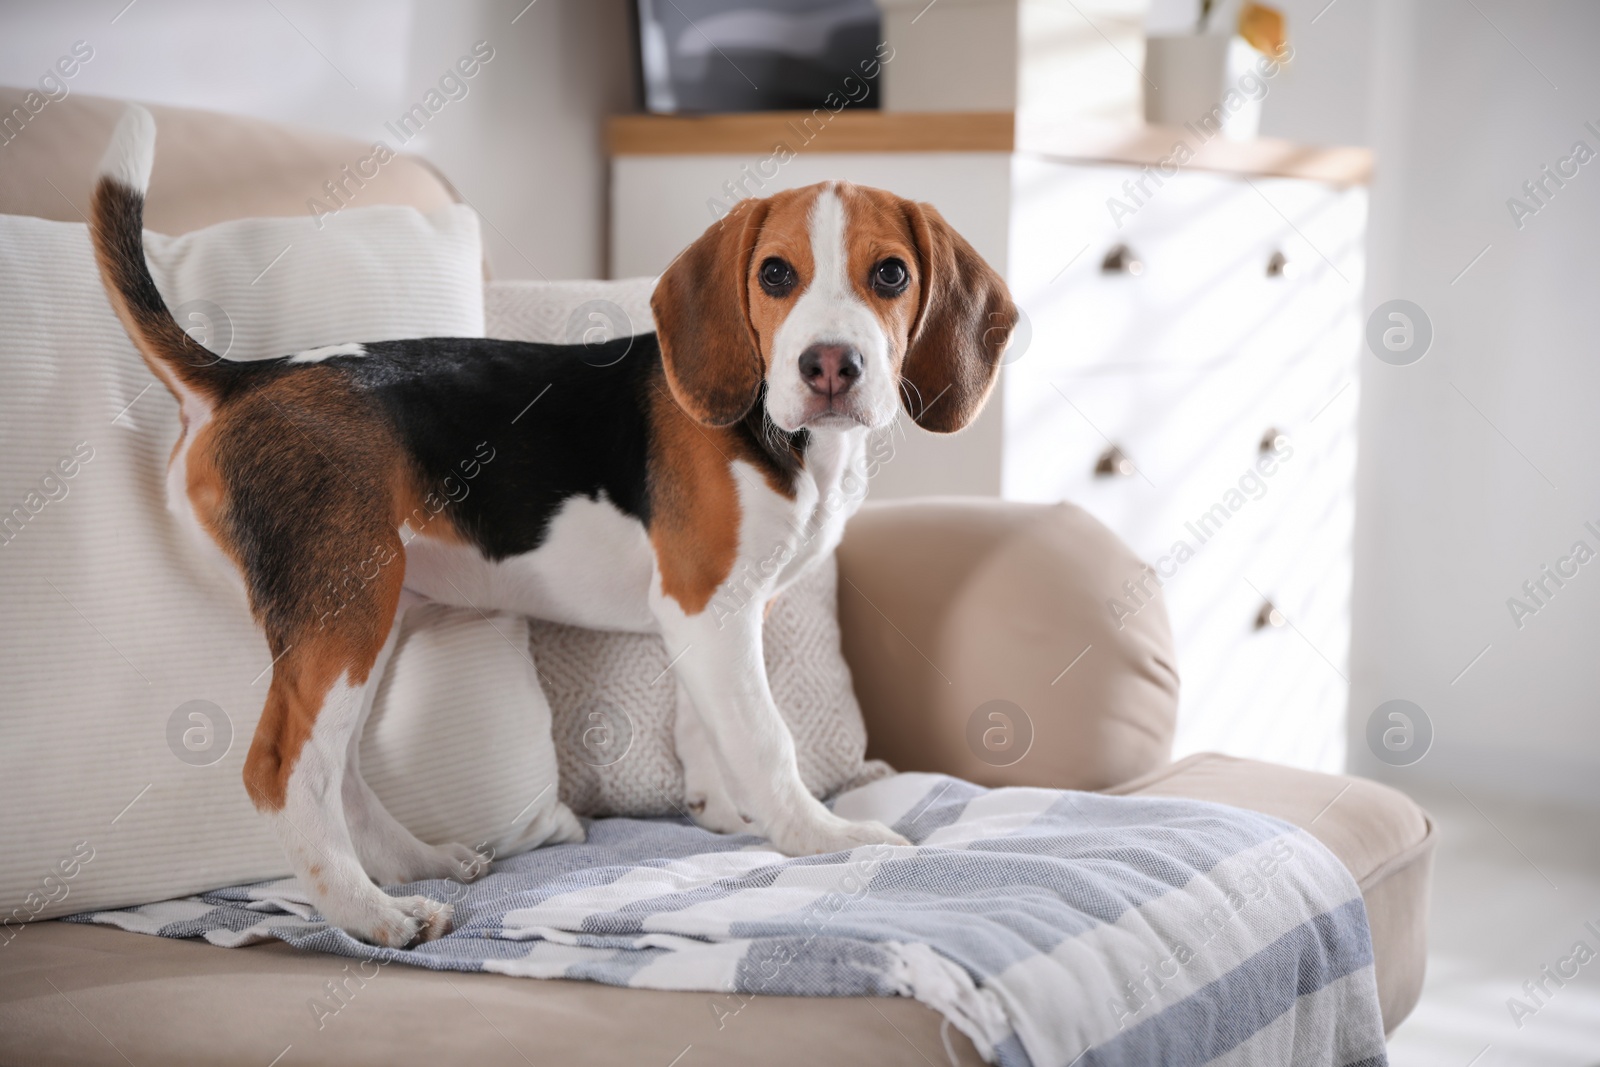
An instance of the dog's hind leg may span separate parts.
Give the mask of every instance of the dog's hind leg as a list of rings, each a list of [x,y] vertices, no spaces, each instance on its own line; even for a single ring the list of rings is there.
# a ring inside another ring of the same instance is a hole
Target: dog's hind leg
[[[325,919],[359,938],[381,946],[399,947],[440,937],[450,929],[451,907],[425,897],[391,897],[375,885],[363,869],[344,817],[343,790],[350,747],[359,727],[368,688],[376,685],[378,658],[392,637],[404,566],[386,569],[327,625],[311,624],[289,634],[268,629],[269,648],[276,658],[271,686],[244,768],[245,785],[258,809],[268,816],[292,869]]]
[[[365,872],[381,885],[403,884],[427,879],[450,878],[469,883],[487,871],[489,859],[463,844],[429,845],[418,839],[388,811],[361,775],[360,766],[360,742],[387,667],[395,651],[406,609],[421,599],[403,592],[389,633],[365,687],[357,725],[349,740],[343,784],[343,806],[348,829]]]

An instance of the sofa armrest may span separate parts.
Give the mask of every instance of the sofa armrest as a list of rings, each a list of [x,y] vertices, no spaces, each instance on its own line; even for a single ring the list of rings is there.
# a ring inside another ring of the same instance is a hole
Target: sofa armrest
[[[903,770],[938,771],[990,786],[1018,785],[1095,790],[1119,784],[1169,763],[1178,699],[1178,682],[1169,624],[1160,599],[1119,623],[1105,605],[1142,563],[1110,530],[1076,506],[949,498],[868,504],[850,521],[839,549],[839,611],[844,651],[866,722],[870,755]]]

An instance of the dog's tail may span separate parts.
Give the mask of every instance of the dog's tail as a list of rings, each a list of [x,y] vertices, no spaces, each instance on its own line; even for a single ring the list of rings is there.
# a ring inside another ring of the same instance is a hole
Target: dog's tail
[[[193,339],[182,328],[168,308],[152,278],[145,257],[142,234],[144,199],[153,162],[156,123],[150,113],[139,105],[130,105],[116,126],[101,165],[92,200],[91,234],[101,278],[115,312],[152,371],[181,401],[187,395],[214,396],[220,382],[216,368],[221,360]]]

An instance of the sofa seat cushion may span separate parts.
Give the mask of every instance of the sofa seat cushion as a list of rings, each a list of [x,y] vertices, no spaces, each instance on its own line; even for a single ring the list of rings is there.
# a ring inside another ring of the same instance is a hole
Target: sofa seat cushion
[[[465,1063],[481,1067],[525,1067],[529,1064],[708,1067],[758,1063],[767,1066],[855,1063],[908,1067],[946,1064],[945,1039],[962,1067],[984,1063],[967,1038],[919,1001],[902,998],[752,997],[743,1002],[731,995],[628,989],[575,980],[543,980],[387,966],[299,951],[277,942],[225,952],[201,942],[166,939],[95,926],[43,921],[21,931],[0,957],[0,1063],[81,1065],[268,1063],[292,1046],[278,1063],[394,1067]],[[328,998],[328,982],[345,987],[337,1014],[315,1013],[310,1003]]]
[[[1428,895],[1436,834],[1428,813],[1399,790],[1365,779],[1318,773],[1262,762],[1202,752],[1110,790],[1110,794],[1179,797],[1210,801],[1252,810],[1291,822],[1315,836],[1347,866],[1364,894],[1374,946],[1374,964],[1386,1032],[1392,1032],[1417,1003],[1425,972]]]

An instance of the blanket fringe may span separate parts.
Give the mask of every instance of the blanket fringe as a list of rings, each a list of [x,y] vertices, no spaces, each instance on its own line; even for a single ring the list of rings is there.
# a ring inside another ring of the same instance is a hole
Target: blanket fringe
[[[888,952],[892,962],[889,978],[900,995],[910,996],[936,1010],[970,1039],[986,1063],[995,1063],[997,1046],[1010,1036],[1012,1029],[998,997],[989,990],[979,988],[964,968],[922,943],[885,942],[879,946]]]

